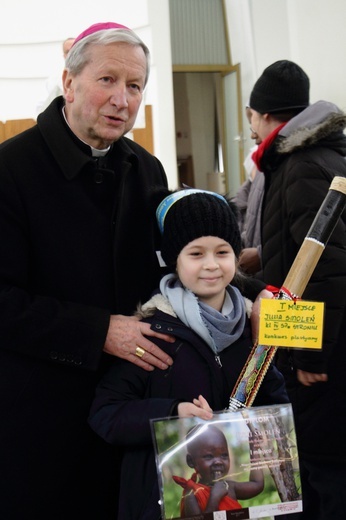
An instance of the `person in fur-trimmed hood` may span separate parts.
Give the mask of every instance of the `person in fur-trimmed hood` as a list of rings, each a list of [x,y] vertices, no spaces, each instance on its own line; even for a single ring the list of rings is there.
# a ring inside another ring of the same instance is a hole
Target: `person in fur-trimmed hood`
[[[162,233],[161,256],[171,272],[162,278],[158,291],[139,310],[142,319],[151,325],[151,329],[173,335],[176,339],[175,344],[152,338],[175,361],[167,371],[156,370],[148,372],[130,363],[116,361],[98,386],[88,423],[107,442],[125,447],[121,473],[120,505],[118,515],[119,520],[159,520],[161,516],[159,504],[159,491],[150,425],[150,419],[173,416],[212,419],[212,410],[219,411],[228,407],[229,398],[252,347],[252,337],[248,315],[252,305],[231,283],[237,275],[237,266],[241,245],[239,228],[231,203],[219,194],[189,189],[172,193],[160,189],[162,201],[157,208],[157,220]],[[275,366],[270,366],[255,401],[256,406],[289,402],[283,378]],[[205,512],[213,511],[212,506],[228,493],[226,486],[221,497],[216,485],[211,494]],[[145,355],[139,348],[138,355]],[[242,493],[237,498],[244,498]]]
[[[250,98],[251,126],[262,141],[252,158],[265,176],[265,189],[261,221],[263,274],[265,282],[281,287],[290,268],[335,175],[346,176],[346,138],[344,134],[346,115],[332,103],[321,100],[309,106],[309,78],[297,64],[282,59],[267,67],[254,85]],[[303,294],[305,300],[325,302],[325,318],[322,350],[317,352],[279,349],[277,356],[277,365],[284,375],[295,415],[303,491],[303,513],[298,517],[305,520],[342,520],[345,514],[344,491],[346,480],[346,457],[342,449],[346,421],[346,218],[344,214],[336,227]]]

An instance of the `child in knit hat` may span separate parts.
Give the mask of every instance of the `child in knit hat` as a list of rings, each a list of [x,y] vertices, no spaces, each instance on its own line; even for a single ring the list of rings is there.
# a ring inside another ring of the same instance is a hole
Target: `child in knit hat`
[[[160,518],[159,495],[154,450],[151,438],[150,419],[174,416],[185,418],[194,416],[209,420],[213,417],[213,412],[227,409],[230,395],[252,347],[250,323],[247,313],[248,303],[232,282],[237,275],[237,261],[241,246],[240,234],[232,204],[218,193],[187,189],[171,193],[167,191],[159,196],[163,199],[155,212],[162,237],[161,255],[170,273],[163,276],[158,290],[151,299],[140,307],[141,319],[151,324],[151,329],[175,336],[175,344],[153,338],[155,342],[173,358],[173,365],[167,370],[146,371],[131,363],[116,360],[99,385],[89,418],[89,424],[105,441],[124,446],[120,495],[119,519],[136,520]],[[272,365],[266,375],[255,400],[255,405],[279,404],[288,402],[282,376]],[[137,356],[146,356],[146,351],[138,348]]]

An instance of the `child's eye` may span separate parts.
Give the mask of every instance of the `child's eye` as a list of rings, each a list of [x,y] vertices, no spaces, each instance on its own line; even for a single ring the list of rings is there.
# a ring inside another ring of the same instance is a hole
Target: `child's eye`
[[[212,456],[210,455],[205,455],[203,458],[206,460],[211,460],[212,458]]]

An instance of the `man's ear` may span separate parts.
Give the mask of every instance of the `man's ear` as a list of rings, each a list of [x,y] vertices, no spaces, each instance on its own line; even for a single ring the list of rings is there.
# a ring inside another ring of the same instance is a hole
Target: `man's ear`
[[[72,78],[67,69],[63,70],[62,78],[62,82],[64,94],[65,99],[68,101],[73,101],[73,95]]]
[[[186,457],[186,462],[189,467],[194,469],[195,467],[193,459],[191,455],[189,454],[187,454]]]

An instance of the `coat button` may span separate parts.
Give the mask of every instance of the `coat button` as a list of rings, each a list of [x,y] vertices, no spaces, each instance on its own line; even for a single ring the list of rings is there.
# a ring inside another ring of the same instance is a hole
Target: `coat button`
[[[172,327],[168,327],[167,330],[169,332],[173,332],[174,329]]]
[[[155,326],[156,329],[160,330],[161,329],[161,325],[157,324]]]

